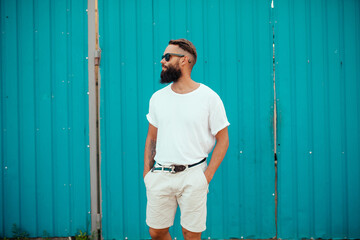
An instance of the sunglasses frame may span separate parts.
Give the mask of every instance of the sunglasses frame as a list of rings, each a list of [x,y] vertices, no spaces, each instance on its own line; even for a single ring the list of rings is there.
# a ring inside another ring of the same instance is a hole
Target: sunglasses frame
[[[163,59],[165,58],[165,62],[166,60],[167,62],[170,61],[170,56],[173,56],[184,57],[185,55],[173,53],[166,53],[166,54],[162,56],[162,60]]]

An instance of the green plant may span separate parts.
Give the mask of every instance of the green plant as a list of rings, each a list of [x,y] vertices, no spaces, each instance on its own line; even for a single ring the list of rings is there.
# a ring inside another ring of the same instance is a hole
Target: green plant
[[[14,238],[18,240],[24,240],[29,238],[29,233],[25,231],[23,231],[15,224],[13,224],[12,228],[13,238]]]
[[[98,231],[94,230],[94,232],[93,230],[90,236],[90,240],[94,240],[96,236],[94,235],[98,234]]]
[[[89,237],[87,233],[88,232],[82,232],[80,229],[79,232],[76,236],[75,234],[75,240],[88,240],[89,238]]]
[[[51,240],[49,233],[45,230],[43,232],[43,238],[46,240]]]

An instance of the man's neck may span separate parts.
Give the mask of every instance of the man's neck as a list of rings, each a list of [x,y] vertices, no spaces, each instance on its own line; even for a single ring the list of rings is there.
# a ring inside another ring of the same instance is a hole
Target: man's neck
[[[198,88],[200,84],[192,80],[190,76],[188,77],[181,77],[177,82],[173,83],[171,87],[174,92],[181,94],[185,94],[193,91]]]

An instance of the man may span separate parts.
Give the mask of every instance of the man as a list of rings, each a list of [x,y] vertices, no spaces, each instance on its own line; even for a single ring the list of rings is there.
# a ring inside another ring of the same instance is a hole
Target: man
[[[206,206],[208,186],[225,155],[229,144],[227,128],[229,124],[222,101],[218,95],[208,87],[191,79],[191,72],[197,60],[197,53],[193,44],[186,39],[170,40],[161,61],[162,67],[160,83],[172,83],[153,94],[150,100],[148,117],[149,127],[145,146],[144,163],[144,178],[147,194],[147,212],[146,220],[152,239],[171,239],[169,228],[173,223],[178,204],[181,212],[181,222],[184,239],[201,239],[201,234],[206,228]],[[216,141],[216,145],[208,166],[206,160]]]

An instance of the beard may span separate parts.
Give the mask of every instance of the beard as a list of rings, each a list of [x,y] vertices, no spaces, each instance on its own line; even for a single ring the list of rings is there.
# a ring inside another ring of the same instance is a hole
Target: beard
[[[166,71],[162,70],[161,75],[160,83],[163,84],[174,82],[174,83],[178,81],[182,74],[180,68],[176,68],[175,66],[171,65],[165,70]]]

